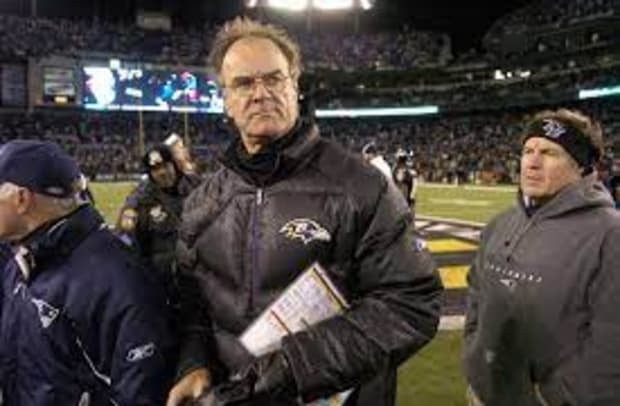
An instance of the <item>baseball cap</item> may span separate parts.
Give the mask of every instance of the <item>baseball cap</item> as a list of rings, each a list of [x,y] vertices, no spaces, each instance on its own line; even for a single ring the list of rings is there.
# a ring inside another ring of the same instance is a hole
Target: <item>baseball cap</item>
[[[54,143],[28,140],[14,140],[4,144],[0,148],[0,184],[9,182],[43,195],[62,198],[74,195],[79,189],[81,173],[77,164],[61,147]]]
[[[147,173],[152,169],[164,163],[169,162],[174,163],[173,157],[169,147],[163,144],[160,144],[149,149],[147,153],[143,156],[142,163]]]

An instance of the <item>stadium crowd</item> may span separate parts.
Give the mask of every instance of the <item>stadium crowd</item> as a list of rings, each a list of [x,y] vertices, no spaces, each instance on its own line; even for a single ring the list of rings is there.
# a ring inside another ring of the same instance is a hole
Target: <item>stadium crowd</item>
[[[0,45],[0,59],[42,58],[51,55],[79,57],[87,55],[111,55],[136,60],[146,60],[156,63],[170,63],[203,66],[211,45],[210,40],[218,26],[212,23],[206,23],[201,27],[184,26],[172,28],[169,32],[148,30],[133,25],[97,20],[31,18],[0,14],[0,34],[5,40]],[[347,33],[328,33],[297,30],[294,34],[302,45],[302,52],[306,67],[311,69],[343,70],[348,71],[367,70],[407,69],[413,66],[444,66],[453,59],[450,39],[446,34],[417,30],[406,24],[394,31]],[[618,15],[618,5],[612,0],[549,1],[545,0],[533,3],[499,20],[489,32],[490,37],[498,38],[507,33],[523,31],[529,27],[561,27],[577,22]],[[545,52],[569,44],[573,47],[589,45],[562,37],[558,37],[554,40],[548,38],[538,44],[537,52]],[[604,42],[603,33],[592,33],[588,44]],[[475,55],[479,59],[483,59],[489,55]],[[561,45],[553,43],[556,39]]]
[[[413,152],[417,171],[422,179],[442,182],[465,181],[478,182],[481,177],[493,182],[516,182],[517,171],[519,118],[523,113],[496,112],[444,115],[439,118],[394,118],[366,120],[321,120],[320,125],[325,136],[336,139],[354,151],[360,151],[363,145],[374,139],[389,161],[400,147]],[[472,109],[489,110],[500,106],[521,108],[527,104],[553,103],[574,98],[574,94],[580,89],[620,84],[612,68],[602,66],[614,62],[604,55],[597,59],[584,54],[544,62],[527,77],[513,77],[497,80],[468,77],[457,79],[456,75],[443,84],[421,76],[417,85],[383,85],[376,89],[353,86],[350,79],[347,85],[337,86],[338,80],[316,77],[322,108],[358,107],[363,99],[364,106],[377,107],[429,104],[448,106],[453,111]],[[174,27],[169,32],[146,30],[137,26],[100,21],[36,18],[2,15],[0,19],[0,34],[7,40],[0,42],[0,59],[41,58],[50,55],[82,56],[94,53],[121,56],[136,60],[203,65],[217,26],[208,22],[202,27]],[[90,178],[105,177],[114,179],[139,172],[141,153],[173,132],[184,134],[187,129],[182,116],[169,114],[145,114],[143,145],[140,140],[138,116],[132,113],[112,114],[70,111],[60,113],[44,111],[31,114],[3,114],[0,123],[0,142],[16,138],[54,139],[77,158]],[[306,67],[311,71],[345,71],[353,79],[357,72],[421,66],[443,66],[452,59],[449,39],[446,35],[419,31],[407,25],[393,32],[347,34],[339,33],[312,33],[299,29],[294,34],[300,41]],[[575,22],[618,14],[617,3],[612,0],[546,1],[536,2],[499,20],[489,34],[502,35],[497,29],[512,31],[544,25],[564,26]],[[214,158],[228,142],[225,119],[188,116],[187,131],[195,154],[204,168],[212,169],[216,166]],[[605,125],[611,151],[617,148],[620,114],[612,103],[590,102],[577,106],[601,119]]]
[[[580,22],[591,20],[602,17],[617,15],[619,10],[617,1],[613,0],[544,0],[530,4],[517,11],[497,20],[492,31],[492,35],[500,35],[504,33],[528,30],[535,26],[538,29],[547,26],[558,28],[565,27]]]
[[[393,161],[396,151],[401,148],[413,153],[416,170],[422,180],[437,182],[493,182],[514,183],[517,179],[519,148],[520,120],[527,112],[515,111],[497,113],[446,115],[439,117],[414,117],[362,119],[321,119],[319,123],[323,136],[336,140],[352,151],[359,152],[366,143],[374,141],[389,161]],[[121,178],[140,172],[139,121],[136,113],[76,112],[70,113],[3,114],[0,123],[0,143],[16,138],[31,138],[52,140],[61,144],[78,159],[88,177]],[[220,116],[189,115],[187,125],[188,133],[194,153],[202,167],[208,170],[215,167],[215,157],[228,145],[227,122]],[[613,101],[585,101],[574,106],[600,119],[604,125],[610,158],[619,157],[617,151],[620,144],[620,109]],[[172,132],[184,134],[185,122],[180,114],[149,113],[144,115],[144,142],[146,148],[164,140]]]
[[[173,29],[169,32],[146,30],[136,26],[100,21],[34,18],[0,15],[0,36],[5,39],[0,45],[0,59],[40,58],[52,55],[59,55],[75,57],[98,53],[130,59],[164,63],[176,63],[203,66],[211,45],[210,40],[217,25],[207,24],[201,28],[186,27]],[[307,68],[342,70],[378,70],[445,64],[451,57],[449,38],[444,34],[417,31],[409,26],[403,26],[400,30],[389,32],[340,35],[336,34],[318,34],[301,31],[297,34],[301,43]]]

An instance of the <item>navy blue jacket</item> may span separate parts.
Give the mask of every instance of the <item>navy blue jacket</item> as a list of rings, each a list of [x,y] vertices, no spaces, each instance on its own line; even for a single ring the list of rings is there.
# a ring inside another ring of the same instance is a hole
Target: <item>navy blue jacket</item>
[[[0,244],[0,269],[2,269],[5,265],[11,258],[12,257],[12,253],[10,248],[7,244],[1,243]]]
[[[23,244],[31,253],[8,261],[2,272],[1,285],[2,309],[0,329],[0,386],[3,392],[4,406],[107,405],[163,405],[169,385],[174,344],[169,325],[162,288],[153,283],[134,257],[105,226],[99,214],[89,206],[83,206],[72,214],[35,232]]]

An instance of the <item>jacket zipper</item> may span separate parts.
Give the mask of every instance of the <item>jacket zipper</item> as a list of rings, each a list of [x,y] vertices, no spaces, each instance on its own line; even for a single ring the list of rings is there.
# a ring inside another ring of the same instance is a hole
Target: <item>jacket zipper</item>
[[[248,313],[254,318],[254,303],[258,288],[257,284],[259,279],[258,260],[258,221],[259,209],[263,202],[263,198],[264,192],[262,188],[258,188],[256,191],[255,202],[252,213],[251,227],[250,256],[250,266],[248,270],[250,274],[250,290],[248,308]]]
[[[516,234],[506,255],[506,260],[510,261],[515,250],[517,246],[529,230],[538,223],[538,217],[536,212],[527,222],[524,227],[520,230],[518,234]]]

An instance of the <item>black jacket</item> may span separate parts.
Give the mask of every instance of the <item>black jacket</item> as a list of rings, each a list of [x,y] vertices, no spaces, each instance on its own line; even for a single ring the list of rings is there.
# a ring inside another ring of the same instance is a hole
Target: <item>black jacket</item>
[[[137,221],[134,235],[136,247],[140,255],[147,263],[151,269],[155,270],[167,287],[169,295],[174,295],[172,288],[174,284],[173,277],[177,234],[181,219],[181,214],[184,200],[200,182],[200,178],[192,175],[182,175],[173,189],[162,189],[150,180],[135,192],[135,207],[137,214]]]
[[[5,244],[0,242],[0,268],[3,268],[6,263],[13,257],[13,254],[9,246]]]
[[[429,254],[411,233],[411,216],[398,190],[376,170],[333,143],[320,138],[316,127],[304,126],[287,137],[275,160],[274,166],[265,177],[251,173],[229,152],[220,169],[190,196],[185,205],[179,247],[179,259],[184,282],[184,346],[181,357],[181,373],[206,365],[214,375],[216,383],[245,364],[250,357],[237,339],[248,326],[306,267],[317,260],[324,268],[352,306],[346,313],[284,338],[282,349],[291,367],[299,394],[307,401],[357,386],[347,405],[394,405],[397,366],[425,345],[435,334],[439,319],[441,284]],[[294,224],[304,225],[295,232],[289,232]]]

